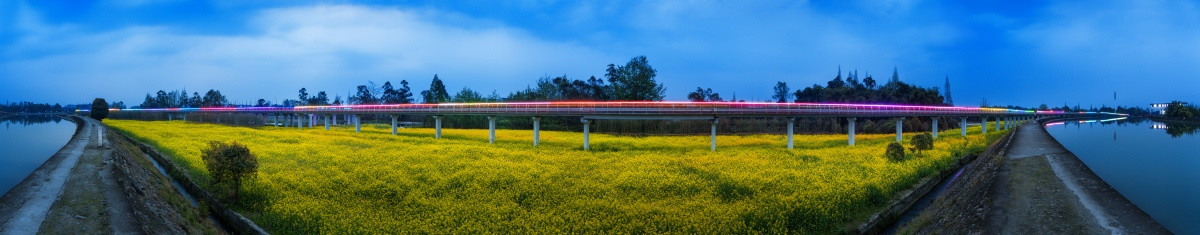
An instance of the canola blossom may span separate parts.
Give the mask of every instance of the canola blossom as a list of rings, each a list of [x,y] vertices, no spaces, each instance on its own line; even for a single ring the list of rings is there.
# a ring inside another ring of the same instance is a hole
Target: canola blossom
[[[883,157],[886,144],[895,141],[893,134],[858,134],[855,146],[847,146],[845,134],[796,135],[794,150],[787,150],[784,135],[718,135],[718,151],[709,151],[709,136],[658,136],[638,137],[591,134],[591,151],[581,150],[582,134],[574,132],[541,131],[541,146],[531,146],[531,130],[496,130],[497,144],[487,144],[487,129],[443,129],[443,139],[433,139],[433,128],[403,128],[394,136],[387,125],[363,125],[363,133],[355,133],[353,127],[314,128],[274,127],[239,127],[171,121],[104,120],[105,124],[158,148],[202,185],[210,184],[200,153],[209,141],[239,141],[259,157],[259,174],[243,186],[243,198],[232,207],[272,233],[662,233],[839,232],[849,224],[860,222],[898,192],[910,187],[921,178],[948,167],[968,152],[978,152],[1007,132],[992,130],[982,136],[978,126],[970,127],[966,139],[956,130],[944,130],[931,149],[900,163]],[[906,133],[905,144],[914,134]]]

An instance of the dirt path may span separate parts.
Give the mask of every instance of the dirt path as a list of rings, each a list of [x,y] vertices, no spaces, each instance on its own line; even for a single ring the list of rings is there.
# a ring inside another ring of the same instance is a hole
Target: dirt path
[[[1030,123],[1018,127],[1008,146],[1002,154],[980,158],[969,166],[970,171],[961,180],[957,181],[920,216],[907,225],[902,231],[922,233],[1054,234],[1115,234],[1124,233],[1147,234],[1170,234],[1167,230],[1109,186],[1048,134],[1040,124]]]

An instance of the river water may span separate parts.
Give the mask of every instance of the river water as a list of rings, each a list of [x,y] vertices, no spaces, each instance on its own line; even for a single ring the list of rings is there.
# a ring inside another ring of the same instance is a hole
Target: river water
[[[49,116],[23,116],[0,117],[0,190],[6,193],[40,166],[64,146],[72,137],[76,129],[76,123],[61,118]]]
[[[1141,119],[1075,121],[1048,123],[1046,127],[1050,134],[1075,155],[1106,182],[1168,229],[1177,234],[1200,234],[1200,140],[1199,125],[1167,124]]]

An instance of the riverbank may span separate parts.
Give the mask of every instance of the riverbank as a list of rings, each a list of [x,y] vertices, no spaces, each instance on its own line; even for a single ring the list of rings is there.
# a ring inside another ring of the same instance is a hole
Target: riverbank
[[[129,144],[114,139],[112,133],[101,123],[93,119],[72,116],[68,118],[77,124],[76,133],[64,147],[0,199],[0,233],[32,234],[37,233],[67,234],[88,233],[222,233],[211,223],[207,222],[199,210],[187,207],[180,195],[171,193],[168,181],[162,176],[147,170],[147,164],[136,164],[138,155],[121,146]],[[182,208],[179,201],[185,204]]]
[[[960,179],[950,185],[942,196],[935,200],[933,205],[902,229],[901,233],[1082,233],[1088,234],[1111,233],[1170,234],[1167,230],[1102,180],[1074,155],[1052,138],[1042,125],[1035,122],[1017,127],[1012,141],[1002,154],[981,157],[968,165]]]

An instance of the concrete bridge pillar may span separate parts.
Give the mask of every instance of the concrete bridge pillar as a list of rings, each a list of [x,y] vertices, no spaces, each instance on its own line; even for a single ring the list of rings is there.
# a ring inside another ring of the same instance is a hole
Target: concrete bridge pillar
[[[338,125],[338,123],[337,119],[338,115],[336,114],[332,114],[328,116],[327,117],[328,120],[329,116],[332,116],[332,124],[334,125]]]
[[[981,117],[981,130],[983,134],[986,134],[987,132],[988,125],[987,121],[988,117],[984,116],[986,117]]]
[[[960,127],[961,135],[964,137],[968,136],[967,135],[967,126],[968,128],[967,118],[965,117],[960,117]]]
[[[391,128],[393,136],[398,134],[397,127],[397,117],[394,115],[390,115],[391,119]]]
[[[292,115],[295,117],[296,125],[297,129],[300,129],[303,125],[302,118],[301,120],[301,115],[297,114],[298,115]]]
[[[532,117],[533,125],[533,146],[537,146],[539,145],[540,137],[540,117]]]
[[[352,116],[355,127],[356,132],[361,132],[361,119],[359,115],[356,114]]]
[[[903,143],[902,141],[903,136],[902,131],[903,122],[904,118],[900,117],[896,122],[896,142],[899,143]]]
[[[710,146],[710,150],[715,151],[716,149],[716,137],[717,129],[718,119],[714,118],[711,123],[711,127]]]
[[[794,126],[795,118],[788,118],[787,121],[787,148],[789,149],[793,149],[794,147]]]
[[[589,130],[590,120],[581,118],[581,121],[583,125],[583,149],[585,150],[589,150]]]
[[[1002,117],[997,117],[996,120],[995,125],[995,129],[997,130],[1001,130],[1001,121]]]
[[[314,123],[316,119],[315,118],[315,114],[308,114],[308,128],[313,128]]]
[[[933,117],[932,120],[932,130],[931,132],[934,139],[938,138],[938,124],[939,118],[937,117]]]
[[[440,116],[432,116],[435,120],[435,139],[440,139],[442,136],[442,117]]]
[[[325,130],[330,130],[330,115],[323,115],[324,119],[324,122]]]
[[[848,118],[848,138],[849,146],[854,146],[855,144],[856,121],[857,117],[852,117]]]
[[[495,132],[496,120],[496,116],[488,116],[489,128],[489,143],[491,144],[495,144]]]

